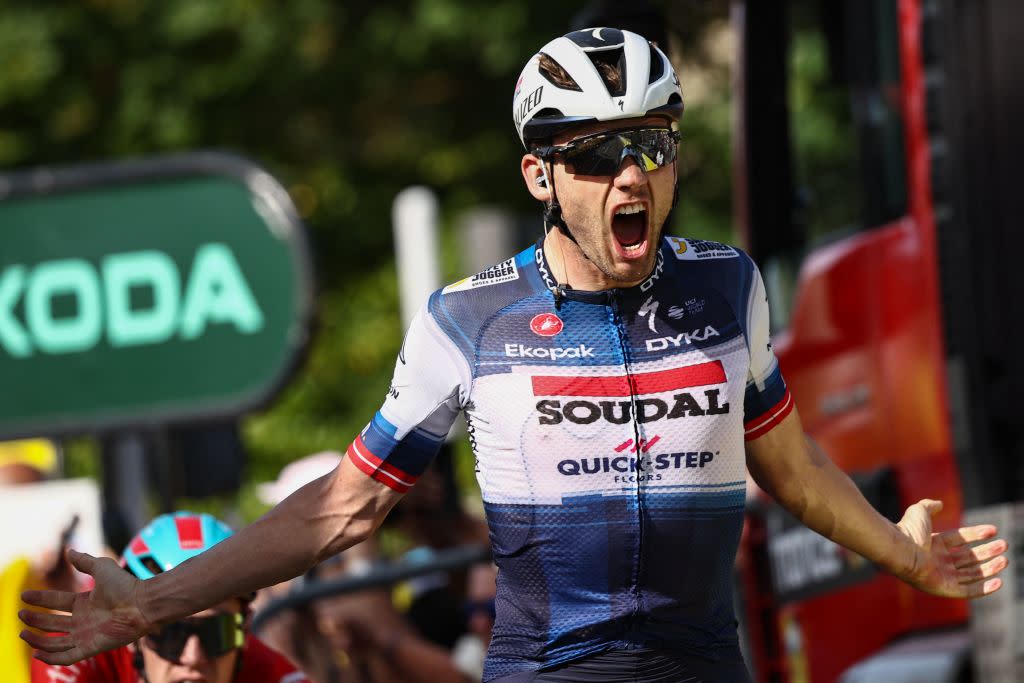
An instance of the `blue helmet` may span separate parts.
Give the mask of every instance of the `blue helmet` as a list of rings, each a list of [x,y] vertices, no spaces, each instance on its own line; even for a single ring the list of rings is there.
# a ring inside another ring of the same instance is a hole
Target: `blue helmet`
[[[223,522],[209,514],[178,511],[159,516],[153,520],[134,537],[122,554],[122,565],[138,578],[145,580],[170,569],[203,552],[232,535],[233,531]]]

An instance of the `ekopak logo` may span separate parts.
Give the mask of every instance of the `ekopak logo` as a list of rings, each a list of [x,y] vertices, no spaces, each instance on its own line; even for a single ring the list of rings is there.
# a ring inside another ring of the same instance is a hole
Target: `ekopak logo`
[[[562,320],[556,315],[552,313],[542,313],[533,317],[530,323],[531,330],[538,335],[548,337],[554,336],[560,333],[564,326]]]

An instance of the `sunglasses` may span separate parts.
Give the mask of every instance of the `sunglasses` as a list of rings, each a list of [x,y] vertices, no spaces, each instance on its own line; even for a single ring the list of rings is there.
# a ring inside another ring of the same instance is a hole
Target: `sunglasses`
[[[544,159],[561,157],[571,173],[581,175],[616,176],[625,158],[631,158],[645,171],[651,171],[668,165],[676,159],[680,133],[667,128],[638,128],[617,130],[582,137],[564,145],[539,147],[533,150],[534,154]]]
[[[165,625],[160,630],[146,636],[147,645],[162,658],[177,664],[189,638],[194,635],[198,637],[200,645],[208,658],[216,659],[243,645],[245,637],[243,625],[245,620],[242,614],[229,614],[225,613],[207,617],[187,619]]]

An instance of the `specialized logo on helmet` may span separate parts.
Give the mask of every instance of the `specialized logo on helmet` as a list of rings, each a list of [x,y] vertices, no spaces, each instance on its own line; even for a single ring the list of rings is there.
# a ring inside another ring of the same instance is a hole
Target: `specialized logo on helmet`
[[[514,124],[518,127],[523,120],[540,104],[544,89],[543,85],[539,86],[527,96],[521,100],[517,107],[514,117]]]
[[[561,332],[564,326],[563,321],[556,315],[552,313],[544,313],[536,315],[531,321],[529,326],[533,332],[538,335],[548,337],[555,336]]]

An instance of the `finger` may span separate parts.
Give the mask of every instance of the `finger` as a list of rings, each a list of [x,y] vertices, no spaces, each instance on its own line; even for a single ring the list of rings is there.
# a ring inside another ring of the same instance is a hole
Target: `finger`
[[[1003,554],[1008,548],[1006,541],[1001,539],[981,545],[969,548],[962,546],[953,550],[954,563],[957,569],[967,567],[993,558]]]
[[[67,553],[67,556],[71,563],[80,571],[92,575],[97,558],[85,553],[69,549]]]
[[[56,636],[49,636],[26,630],[22,630],[19,635],[20,638],[36,649],[47,652],[56,653],[67,651],[75,646],[72,637],[68,635]]]
[[[944,532],[939,535],[948,547],[954,547],[973,542],[990,538],[997,533],[997,528],[993,525],[978,525],[970,527],[962,527],[958,529]]]
[[[987,562],[958,570],[958,579],[961,584],[967,584],[993,577],[1008,566],[1008,560],[1004,557],[1000,556]]]
[[[21,600],[27,604],[48,609],[70,612],[77,594],[72,592],[56,591],[45,591],[32,590],[21,593]]]
[[[48,664],[55,665],[69,665],[80,661],[85,658],[83,653],[76,647],[66,651],[54,653],[52,652],[38,651],[32,655],[33,657]]]
[[[47,631],[67,633],[71,627],[71,616],[51,613],[47,613],[30,610],[19,610],[18,615],[22,622],[29,626]]]
[[[915,506],[919,506],[925,510],[930,516],[933,516],[942,510],[943,506],[943,502],[933,499],[922,499],[915,504]]]
[[[1003,584],[1002,579],[998,578],[993,578],[981,583],[975,583],[967,586],[968,592],[967,597],[973,599],[989,595],[998,590]]]

